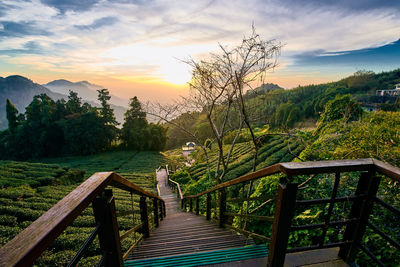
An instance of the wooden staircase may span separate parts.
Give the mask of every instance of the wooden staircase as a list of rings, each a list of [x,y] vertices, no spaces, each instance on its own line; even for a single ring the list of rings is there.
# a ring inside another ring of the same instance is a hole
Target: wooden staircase
[[[143,240],[141,244],[134,249],[125,262],[125,266],[133,266],[134,263],[140,266],[164,266],[170,264],[177,267],[181,263],[186,266],[188,264],[199,264],[199,257],[203,265],[216,262],[218,257],[223,262],[246,259],[250,255],[262,257],[267,257],[265,246],[255,246],[254,240],[233,232],[224,228],[220,228],[215,224],[200,216],[184,212],[179,209],[179,203],[177,197],[167,185],[167,174],[165,169],[160,169],[157,173],[157,177],[160,196],[165,202],[166,209],[168,216],[161,222],[159,227],[152,231],[150,237]],[[222,255],[235,255],[231,257],[219,257]]]

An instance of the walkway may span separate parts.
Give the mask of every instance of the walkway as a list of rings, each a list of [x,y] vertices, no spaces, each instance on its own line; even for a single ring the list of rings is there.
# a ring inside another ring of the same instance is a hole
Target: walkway
[[[153,230],[150,234],[151,236],[143,241],[131,254],[127,260],[134,260],[188,254],[203,252],[215,251],[224,249],[240,248],[250,245],[254,245],[253,241],[241,235],[236,234],[226,229],[220,228],[208,221],[202,216],[197,216],[191,213],[183,212],[179,210],[179,204],[176,197],[165,183],[167,178],[165,169],[161,169],[157,174],[157,178],[161,196],[166,201],[166,218],[160,223],[160,227]]]

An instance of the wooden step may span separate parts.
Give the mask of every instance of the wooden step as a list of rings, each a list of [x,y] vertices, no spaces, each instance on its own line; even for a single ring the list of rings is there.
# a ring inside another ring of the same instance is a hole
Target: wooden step
[[[263,258],[267,257],[268,252],[265,245],[253,245],[251,246],[228,249],[217,250],[205,252],[187,254],[176,256],[161,257],[149,259],[135,260],[131,260],[125,261],[125,267],[132,266],[196,266],[216,264],[239,261],[242,261],[248,259]]]

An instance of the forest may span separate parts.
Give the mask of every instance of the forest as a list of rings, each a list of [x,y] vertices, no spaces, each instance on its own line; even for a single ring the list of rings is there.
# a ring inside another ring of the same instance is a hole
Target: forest
[[[100,108],[94,107],[87,103],[82,101],[76,92],[70,91],[67,102],[63,99],[55,101],[45,94],[36,95],[26,109],[25,113],[20,113],[8,98],[6,104],[6,112],[8,123],[8,128],[0,133],[0,159],[13,159],[24,160],[36,158],[51,157],[66,155],[88,155],[117,149],[148,150],[160,151],[164,148],[166,141],[166,128],[161,125],[147,122],[146,115],[142,110],[139,100],[135,97],[130,100],[130,108],[125,114],[125,120],[121,129],[117,127],[119,123],[116,120],[112,109],[109,103],[110,96],[107,89],[100,89],[98,93],[98,100],[101,104]]]

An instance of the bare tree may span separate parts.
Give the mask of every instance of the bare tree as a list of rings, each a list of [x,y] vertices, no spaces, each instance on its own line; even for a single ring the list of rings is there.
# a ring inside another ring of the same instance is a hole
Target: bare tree
[[[255,171],[258,153],[258,143],[252,127],[249,112],[244,96],[246,91],[262,83],[266,73],[277,66],[277,57],[280,53],[282,45],[274,40],[264,41],[256,32],[253,25],[251,36],[244,37],[240,45],[232,48],[221,45],[219,53],[211,53],[208,59],[199,61],[192,59],[184,61],[192,67],[192,79],[189,84],[190,86],[190,92],[189,97],[183,98],[180,107],[184,106],[189,110],[201,112],[205,113],[218,147],[218,158],[215,168],[215,178],[217,183],[221,183],[226,174],[231,156],[238,137],[243,127],[247,127],[251,135],[254,148],[254,158],[253,171]],[[224,152],[224,141],[227,131],[236,130],[236,134],[232,143],[228,149]],[[165,114],[169,113],[164,109],[164,115],[160,116],[160,111],[152,113],[167,122],[172,122],[172,120],[167,120]],[[236,125],[231,126],[227,124],[235,116]],[[207,149],[198,142],[205,154],[208,162]],[[198,137],[193,133],[187,133],[196,139]],[[174,110],[183,110],[175,105]],[[184,132],[188,129],[182,129]]]

